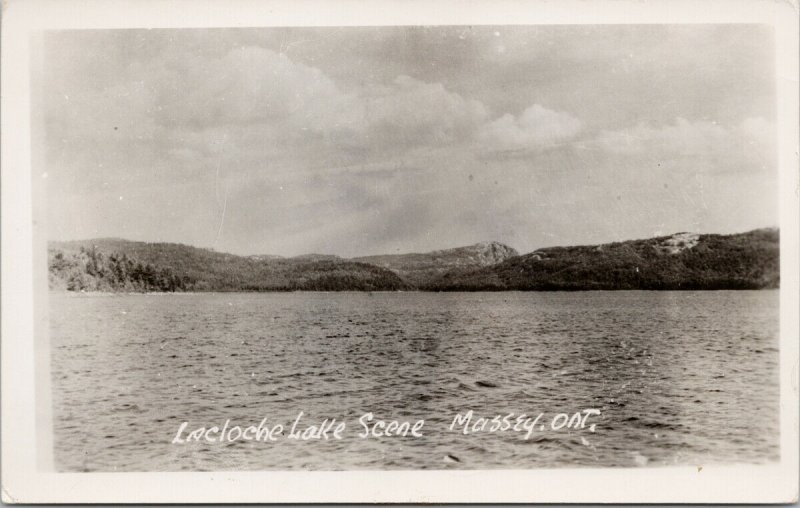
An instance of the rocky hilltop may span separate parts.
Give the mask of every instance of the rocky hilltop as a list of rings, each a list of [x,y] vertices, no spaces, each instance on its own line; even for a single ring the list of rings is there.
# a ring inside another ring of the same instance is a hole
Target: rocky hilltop
[[[707,289],[750,289],[777,288],[779,284],[779,231],[774,229],[762,229],[735,235],[704,235],[681,233],[669,236],[591,246],[560,247],[544,248],[525,255],[512,258],[495,265],[466,272],[451,272],[430,283],[426,289],[444,291],[516,290],[596,290],[636,289],[655,290]]]
[[[779,232],[773,228],[732,235],[681,233],[662,237],[589,246],[551,247],[520,255],[512,248],[496,242],[485,242],[469,246],[423,253],[384,255],[345,259],[333,255],[315,254],[286,258],[275,256],[240,256],[178,244],[134,242],[120,239],[100,239],[71,242],[52,242],[49,247],[49,273],[51,289],[92,291],[267,291],[318,290],[386,291],[403,290],[456,291],[640,289],[648,290],[777,288],[779,284]]]
[[[458,273],[462,271],[491,266],[519,255],[516,250],[506,245],[496,242],[482,242],[473,245],[424,253],[416,253],[369,256],[354,258],[353,260],[386,268],[399,275],[403,280],[416,287],[424,288],[433,280],[449,272]]]

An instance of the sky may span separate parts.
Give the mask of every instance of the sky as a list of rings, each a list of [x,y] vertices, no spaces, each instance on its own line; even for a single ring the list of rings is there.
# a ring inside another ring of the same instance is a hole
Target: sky
[[[46,182],[48,235],[54,240],[114,237],[145,241],[177,242],[239,254],[329,253],[345,256],[428,251],[488,241],[501,241],[525,253],[546,246],[602,243],[682,232],[731,233],[778,225],[774,45],[771,27],[754,25],[566,25],[557,26],[505,26],[92,30],[47,32],[43,40],[41,67],[31,88],[40,92],[41,179]]]

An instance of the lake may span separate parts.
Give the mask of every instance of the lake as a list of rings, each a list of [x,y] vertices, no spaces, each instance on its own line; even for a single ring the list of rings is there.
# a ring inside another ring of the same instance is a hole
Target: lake
[[[771,462],[779,459],[778,291],[481,293],[212,293],[133,295],[83,295],[50,293],[50,307],[55,463],[60,471],[141,471],[542,468],[555,467],[627,467]],[[265,418],[269,427],[280,424],[285,431],[274,441],[173,442],[183,422],[187,431],[215,426],[258,426]],[[425,421],[420,436],[361,437],[360,419],[366,412],[381,420]],[[327,419],[347,424],[342,439],[289,439],[290,428],[302,411],[296,430]],[[478,417],[541,415],[534,432],[490,431],[491,423],[472,431]],[[473,410],[467,435],[452,420]],[[597,409],[581,427],[573,417],[576,412]]]

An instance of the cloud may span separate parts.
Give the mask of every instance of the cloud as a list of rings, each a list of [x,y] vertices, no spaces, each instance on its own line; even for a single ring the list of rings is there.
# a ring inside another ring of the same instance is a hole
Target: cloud
[[[244,130],[267,135],[255,141],[255,146],[300,146],[305,149],[327,147],[353,152],[401,151],[416,147],[455,143],[472,137],[488,117],[488,111],[481,102],[469,99],[449,90],[442,83],[428,83],[403,74],[387,84],[372,84],[345,91],[319,69],[292,60],[285,55],[261,47],[239,47],[215,58],[188,58],[184,60],[154,62],[155,68],[139,70],[147,87],[158,91],[146,108],[160,125],[170,129],[170,136],[184,142],[195,141],[190,148],[204,153],[219,147],[221,131],[231,132],[226,143],[236,144],[238,150],[248,150],[235,140]]]
[[[483,127],[480,132],[480,138],[490,149],[497,150],[538,149],[574,138],[581,131],[582,125],[581,121],[567,113],[550,110],[538,104],[534,104],[526,109],[523,113],[516,117],[510,114],[506,114]]]
[[[49,205],[59,237],[121,236],[212,245],[222,217],[221,195],[228,197],[223,230],[216,248],[239,252],[293,254],[312,251],[358,254],[433,249],[491,239],[505,241],[524,251],[543,246],[639,237],[661,230],[733,231],[774,223],[775,137],[771,68],[760,38],[732,29],[729,44],[701,54],[670,28],[549,27],[383,28],[167,31],[163,30],[102,31],[50,34],[43,74]],[[716,41],[718,33],[699,27],[703,41]]]
[[[490,115],[482,102],[463,97],[437,82],[425,82],[403,74],[386,83],[342,87],[316,67],[289,59],[285,54],[264,47],[238,46],[211,54],[200,50],[181,53],[154,53],[115,68],[115,72],[100,73],[107,63],[51,69],[48,75],[47,116],[48,160],[59,167],[64,185],[93,190],[125,187],[146,173],[148,184],[163,185],[218,172],[256,175],[281,170],[305,172],[335,166],[365,165],[395,157],[411,157],[416,149],[447,146],[471,140]],[[86,168],[108,168],[103,172]],[[84,59],[84,52],[73,56]],[[94,76],[88,87],[87,76]]]
[[[487,117],[488,113],[484,105],[478,101],[467,99],[446,89],[441,83],[426,83],[407,76],[398,76],[392,84],[367,91],[361,103],[364,125],[368,131],[365,135],[374,137],[383,142],[400,142],[406,144],[437,144],[454,142],[471,136]]]
[[[693,121],[678,117],[673,124],[654,126],[642,123],[627,129],[612,131],[602,131],[592,143],[601,149],[612,154],[647,157],[654,159],[687,160],[694,161],[687,169],[705,166],[719,172],[730,172],[774,169],[775,155],[775,125],[761,117],[747,119],[731,126],[724,126],[714,121],[703,120]]]
[[[111,166],[128,159],[138,167],[170,166],[187,177],[221,166],[240,172],[285,164],[299,168],[362,164],[379,159],[412,156],[417,149],[435,149],[479,141],[495,151],[539,147],[571,137],[582,128],[579,119],[534,104],[517,117],[508,114],[491,122],[490,111],[482,102],[453,91],[440,82],[429,82],[402,74],[387,82],[373,82],[342,86],[313,65],[296,61],[278,51],[264,47],[243,45],[211,53],[199,50],[177,55],[167,52],[138,59],[88,88],[82,76],[59,75],[52,90],[70,97],[69,101],[54,92],[51,97],[49,135],[52,139],[67,138],[76,146],[101,140],[99,129],[108,140],[98,157]],[[52,155],[69,165],[69,149]],[[135,145],[139,141],[150,142],[145,147]]]
[[[164,65],[155,73],[157,82],[154,86],[162,92],[156,97],[153,109],[160,124],[174,128],[199,130],[227,125],[235,127],[268,124],[275,126],[273,141],[293,140],[307,142],[312,139],[346,148],[366,149],[393,146],[403,147],[449,143],[471,136],[489,114],[483,104],[447,90],[441,83],[427,83],[402,74],[388,85],[372,85],[353,91],[344,91],[319,69],[300,63],[269,49],[256,47],[241,47],[230,51],[221,57],[201,62],[190,60],[172,65]]]
[[[728,132],[725,128],[711,121],[702,121],[692,122],[678,117],[673,125],[653,126],[644,123],[625,129],[613,131],[602,131],[598,136],[596,142],[610,152],[635,154],[657,151],[665,151],[680,155],[695,155],[718,149],[727,142]]]
[[[324,108],[332,102],[341,101],[342,94],[333,81],[317,69],[291,60],[285,56],[268,49],[256,47],[240,47],[230,51],[222,57],[205,60],[191,58],[172,64],[163,61],[156,73],[150,72],[160,93],[157,99],[157,115],[162,124],[173,126],[194,126],[201,127],[231,123],[239,125],[262,122],[302,118],[304,113],[317,107]]]

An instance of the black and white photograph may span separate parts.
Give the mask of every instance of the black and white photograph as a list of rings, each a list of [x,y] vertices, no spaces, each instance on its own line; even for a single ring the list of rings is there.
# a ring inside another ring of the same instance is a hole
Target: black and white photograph
[[[782,399],[782,319],[795,323],[785,305],[785,256],[796,256],[796,221],[782,222],[782,117],[778,83],[785,78],[774,25],[766,23],[495,23],[413,24],[57,28],[38,31],[29,38],[30,186],[33,197],[33,327],[37,335],[37,471],[61,474],[163,473],[555,471],[658,471],[796,466],[796,449],[787,455],[786,399]],[[796,408],[796,383],[788,400]]]

